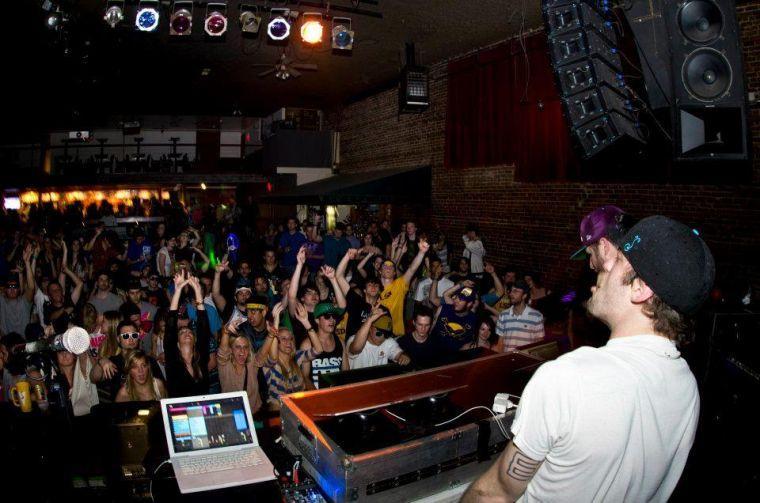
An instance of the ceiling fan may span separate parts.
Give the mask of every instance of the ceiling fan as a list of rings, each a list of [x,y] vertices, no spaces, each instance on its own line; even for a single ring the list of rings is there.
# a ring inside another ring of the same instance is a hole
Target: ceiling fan
[[[273,73],[276,78],[283,80],[288,80],[291,76],[296,78],[302,75],[299,70],[310,70],[315,71],[319,68],[316,64],[308,63],[293,63],[293,61],[283,53],[280,58],[276,61],[274,65],[264,64],[255,64],[252,66],[258,66],[271,67],[268,69],[258,74],[258,77],[262,78]]]

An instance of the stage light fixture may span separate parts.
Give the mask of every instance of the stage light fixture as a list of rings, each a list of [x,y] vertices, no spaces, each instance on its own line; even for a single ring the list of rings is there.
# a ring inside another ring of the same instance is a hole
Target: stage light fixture
[[[309,12],[311,13],[304,13],[302,17],[302,22],[300,32],[301,37],[303,42],[312,45],[321,44],[324,30],[322,22],[322,13]]]
[[[350,51],[353,49],[354,35],[354,31],[352,31],[351,18],[336,17],[332,19],[331,40],[332,49],[342,51]]]
[[[258,34],[262,19],[261,15],[259,14],[258,7],[254,5],[240,5],[241,13],[239,19],[242,33],[247,34]]]
[[[122,22],[124,18],[124,0],[109,0],[107,3],[107,7],[104,15],[104,19],[107,24],[112,28],[114,28]]]
[[[228,23],[226,12],[227,8],[225,3],[209,3],[206,7],[206,16],[204,25],[204,29],[207,35],[211,37],[220,37],[227,31]]]
[[[191,34],[192,30],[192,17],[193,1],[175,1],[173,5],[173,10],[169,24],[169,33],[173,36],[187,36]]]
[[[152,32],[156,30],[159,24],[160,17],[159,10],[159,2],[155,0],[143,0],[138,3],[137,14],[135,20],[135,26],[139,31],[148,32]]]
[[[55,10],[50,12],[47,16],[45,20],[45,24],[48,29],[55,31],[60,29],[62,24],[62,15],[59,10]]]
[[[270,20],[267,27],[267,34],[272,40],[279,41],[285,40],[289,37],[291,28],[290,22],[287,20],[290,15],[290,10],[288,9],[273,8],[270,12]]]

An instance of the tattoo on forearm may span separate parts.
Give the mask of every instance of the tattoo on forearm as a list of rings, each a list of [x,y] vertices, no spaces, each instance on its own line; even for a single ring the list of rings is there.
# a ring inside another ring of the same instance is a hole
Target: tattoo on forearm
[[[516,480],[523,481],[529,480],[533,475],[537,469],[540,463],[533,460],[518,451],[514,453],[513,457],[510,461],[507,471],[508,476]]]

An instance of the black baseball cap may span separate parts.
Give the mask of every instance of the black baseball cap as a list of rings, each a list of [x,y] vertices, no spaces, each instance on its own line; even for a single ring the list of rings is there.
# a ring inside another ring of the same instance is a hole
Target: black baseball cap
[[[660,215],[655,215],[643,219],[634,225],[616,243],[631,264],[638,276],[642,278],[655,294],[668,305],[680,313],[688,315],[694,314],[707,298],[714,282],[715,268],[713,256],[698,231],[670,218]]]

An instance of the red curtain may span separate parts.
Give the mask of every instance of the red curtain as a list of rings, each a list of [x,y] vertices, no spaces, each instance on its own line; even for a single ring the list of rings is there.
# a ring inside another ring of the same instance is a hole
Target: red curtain
[[[572,148],[547,53],[545,36],[538,34],[522,40],[515,40],[449,63],[448,102],[446,125],[445,160],[447,166],[455,167],[482,166],[515,163],[517,167],[516,178],[526,181],[565,179],[572,175],[578,163]]]

